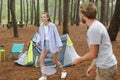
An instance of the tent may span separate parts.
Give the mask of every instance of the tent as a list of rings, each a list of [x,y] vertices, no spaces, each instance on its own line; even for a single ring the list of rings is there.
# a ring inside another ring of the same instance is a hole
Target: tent
[[[37,46],[35,46],[35,44],[38,40],[39,37],[37,31],[33,36],[33,37],[29,44],[28,48],[27,52],[26,50],[23,54],[20,55],[22,56],[19,56],[18,60],[15,61],[17,64],[25,66],[32,66],[39,67],[40,65],[39,57],[41,53],[41,48],[40,44]],[[69,64],[75,59],[80,57],[77,53],[70,38],[68,34],[65,34],[61,36],[62,44],[63,42],[62,52],[58,52],[58,59],[61,64],[62,62],[62,65],[66,65]],[[54,65],[52,58],[52,55],[50,54],[48,54],[45,59],[44,61],[46,66],[49,66]]]

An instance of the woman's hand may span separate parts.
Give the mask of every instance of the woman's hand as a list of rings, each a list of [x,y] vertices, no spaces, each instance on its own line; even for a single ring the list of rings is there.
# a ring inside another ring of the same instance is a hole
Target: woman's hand
[[[62,52],[62,47],[59,47],[59,51]]]
[[[38,42],[37,43],[36,41],[35,46],[38,46]]]

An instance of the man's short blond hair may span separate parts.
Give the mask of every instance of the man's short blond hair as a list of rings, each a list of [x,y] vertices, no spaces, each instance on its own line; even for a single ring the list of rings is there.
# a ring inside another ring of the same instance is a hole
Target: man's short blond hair
[[[82,14],[84,14],[87,18],[91,19],[95,19],[96,18],[97,10],[97,9],[94,3],[88,2],[85,3],[80,6],[80,10]]]

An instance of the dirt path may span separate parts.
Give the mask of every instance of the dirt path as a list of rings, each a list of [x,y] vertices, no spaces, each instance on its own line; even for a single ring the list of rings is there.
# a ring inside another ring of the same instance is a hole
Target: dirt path
[[[3,61],[5,62],[0,62],[0,80],[38,80],[38,78],[42,75],[39,72],[39,68],[29,67],[20,66],[15,64],[14,61]],[[15,42],[21,42],[25,44],[24,52],[25,51],[27,50],[28,43],[32,37],[33,33],[38,30],[38,27],[32,26],[27,26],[29,27],[19,28],[19,38],[13,38],[13,29],[8,29],[1,27],[0,28],[0,45],[4,45],[6,47],[4,47],[6,51],[6,55],[8,58],[9,51],[10,53],[12,43]],[[86,38],[86,27],[83,25],[79,26],[70,26],[69,29],[69,35],[71,38],[73,42],[75,48],[77,52],[80,56],[84,55],[88,50],[88,48]],[[83,63],[73,67],[65,68],[67,70],[68,74],[66,80],[94,80],[94,75],[91,77],[86,77],[85,74],[88,67],[91,61],[90,61]],[[120,48],[120,34],[119,32],[117,39],[117,41],[113,42],[112,41],[113,46],[113,50],[117,58],[118,62],[118,70],[116,78],[118,78],[115,80],[120,80]],[[48,77],[48,80],[60,80],[60,72],[59,72],[56,74]],[[60,35],[62,34],[62,30],[61,26],[58,26],[58,28]]]

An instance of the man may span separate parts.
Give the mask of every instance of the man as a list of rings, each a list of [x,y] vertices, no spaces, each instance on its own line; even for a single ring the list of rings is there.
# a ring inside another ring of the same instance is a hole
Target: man
[[[91,76],[92,72],[96,70],[96,80],[114,80],[115,72],[116,74],[117,65],[117,61],[113,53],[111,42],[107,31],[104,25],[98,21],[96,19],[97,8],[96,7],[93,3],[87,2],[89,3],[85,3],[80,7],[81,15],[82,22],[85,23],[88,27],[87,35],[89,48],[89,52],[80,58],[75,59],[72,64],[75,65],[85,61],[92,60],[93,60],[91,64],[86,73],[88,75],[86,76]]]

